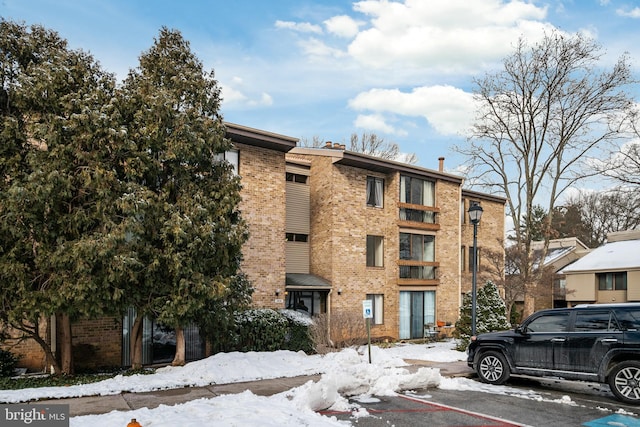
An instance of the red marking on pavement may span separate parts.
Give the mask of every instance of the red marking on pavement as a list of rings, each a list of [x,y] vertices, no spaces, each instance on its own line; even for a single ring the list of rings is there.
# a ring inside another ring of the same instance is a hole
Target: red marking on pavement
[[[451,411],[469,416],[473,418],[485,421],[490,421],[490,423],[485,423],[470,425],[465,424],[466,427],[521,427],[521,424],[517,424],[498,418],[462,409],[427,401],[409,396],[397,395],[397,397],[403,398],[427,406],[423,409],[392,409],[388,410],[366,409],[370,414],[393,413],[418,413],[441,412]],[[351,414],[351,411],[317,411],[321,414],[326,415]]]

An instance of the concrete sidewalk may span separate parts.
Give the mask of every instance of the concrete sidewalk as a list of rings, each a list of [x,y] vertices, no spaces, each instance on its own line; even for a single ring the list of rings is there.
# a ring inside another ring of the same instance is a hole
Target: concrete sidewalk
[[[102,396],[93,396],[76,398],[43,400],[36,403],[41,404],[69,404],[70,416],[108,413],[114,410],[125,411],[143,408],[153,408],[163,405],[174,405],[202,398],[212,398],[222,395],[240,393],[248,390],[257,395],[267,396],[279,393],[304,384],[309,381],[318,381],[322,375],[311,375],[294,377],[225,384],[216,384],[203,387],[191,387],[139,393],[124,392],[118,395]],[[439,368],[441,375],[446,377],[471,376],[474,372],[463,362],[450,362],[442,363],[417,360],[405,360],[411,365],[407,367],[412,373],[423,367]]]

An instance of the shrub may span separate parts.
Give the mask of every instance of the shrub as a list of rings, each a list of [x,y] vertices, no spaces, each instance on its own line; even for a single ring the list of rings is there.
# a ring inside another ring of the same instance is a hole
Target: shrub
[[[239,341],[237,350],[242,351],[273,351],[285,348],[285,346],[288,330],[288,322],[286,318],[276,311],[271,309],[251,309],[237,314],[235,321],[238,333]]]
[[[506,306],[499,293],[496,285],[490,281],[477,291],[476,312],[476,334],[509,329],[511,325],[508,321],[506,314]],[[472,295],[469,293],[464,296],[459,318],[456,323],[454,335],[458,340],[455,349],[464,351],[468,345],[471,339]]]
[[[299,351],[301,350],[308,354],[315,353],[314,341],[311,332],[311,328],[314,322],[308,315],[292,310],[280,310],[281,314],[288,320],[288,332],[284,349],[295,351]]]
[[[0,377],[10,377],[15,375],[15,371],[18,360],[18,358],[10,352],[5,350],[0,349]]]

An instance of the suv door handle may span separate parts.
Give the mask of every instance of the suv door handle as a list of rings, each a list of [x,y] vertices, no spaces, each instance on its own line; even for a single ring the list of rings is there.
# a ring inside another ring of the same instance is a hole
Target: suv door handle
[[[603,343],[617,343],[618,341],[617,339],[613,338],[605,338],[600,341]]]
[[[564,342],[567,340],[564,338],[553,338],[552,337],[551,342]]]

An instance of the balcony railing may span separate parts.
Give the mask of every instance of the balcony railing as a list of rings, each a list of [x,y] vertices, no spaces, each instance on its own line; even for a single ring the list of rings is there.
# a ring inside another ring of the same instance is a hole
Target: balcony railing
[[[439,208],[434,207],[404,203],[399,203],[399,225],[404,225],[422,229],[437,230],[441,227],[438,223]]]

